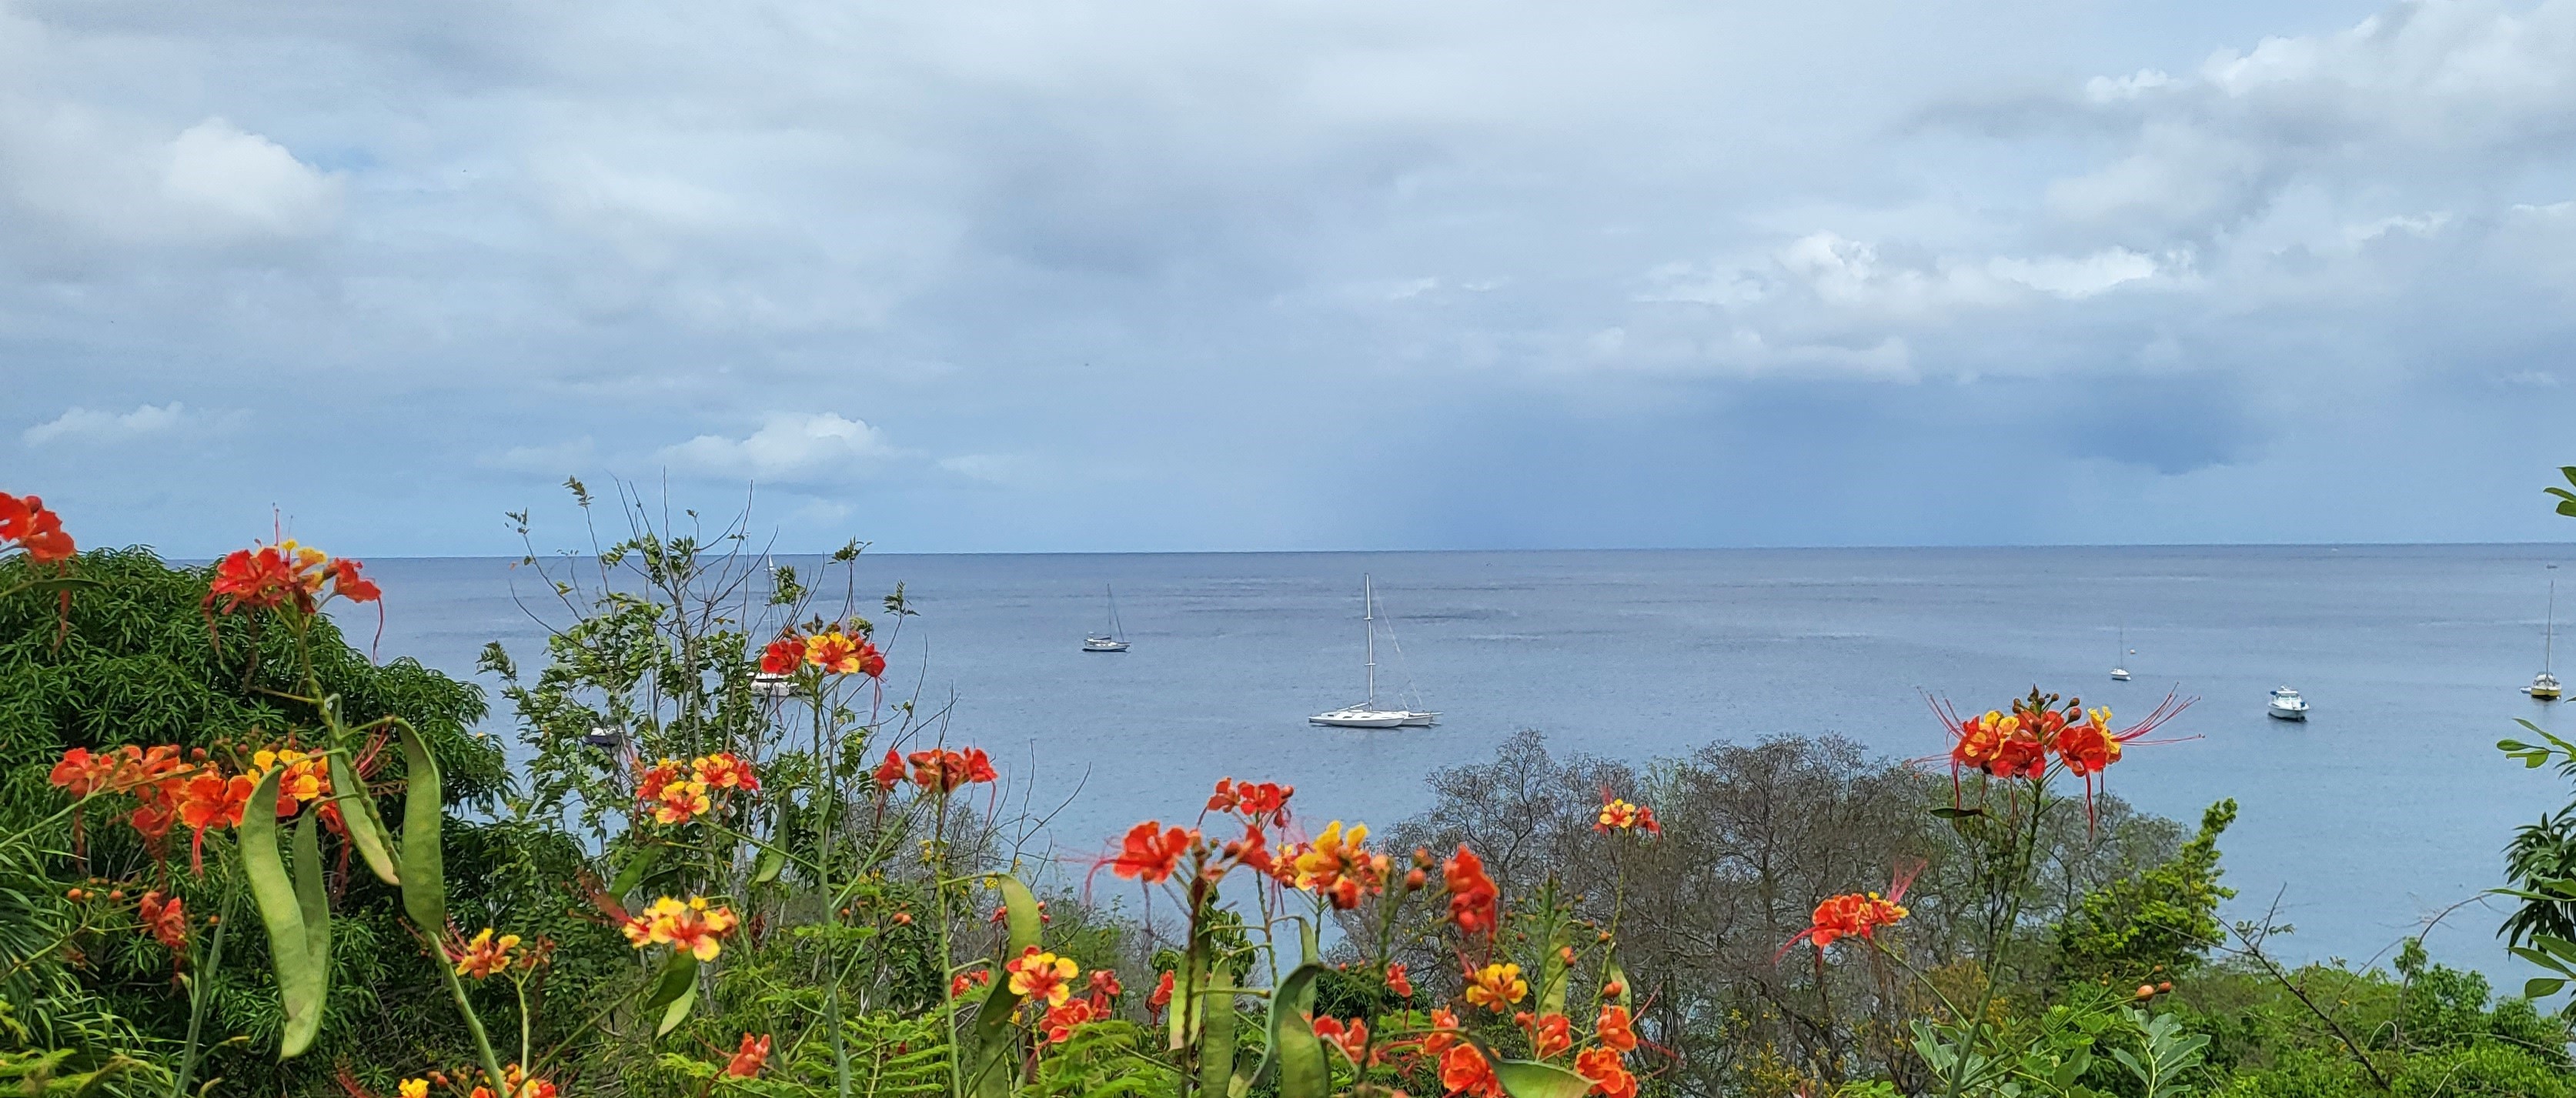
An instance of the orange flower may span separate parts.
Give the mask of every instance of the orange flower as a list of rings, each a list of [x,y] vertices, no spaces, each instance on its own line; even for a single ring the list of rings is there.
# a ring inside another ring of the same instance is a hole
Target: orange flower
[[[1204,811],[1223,811],[1236,813],[1257,826],[1284,824],[1288,818],[1287,801],[1293,794],[1294,786],[1282,786],[1276,783],[1238,783],[1231,777],[1220,779]]]
[[[246,776],[236,775],[228,779],[210,767],[200,771],[181,786],[177,800],[177,819],[192,829],[192,866],[202,872],[202,843],[207,830],[224,826],[238,826],[241,822],[257,782]]]
[[[287,769],[280,779],[277,809],[280,820],[294,815],[300,805],[328,795],[330,791],[326,759],[289,748],[259,750],[253,756],[249,776],[255,779],[282,765]]]
[[[953,978],[950,987],[950,995],[952,999],[961,998],[974,988],[989,984],[992,975],[990,969],[976,968],[959,974]]]
[[[1382,892],[1390,858],[1367,851],[1364,846],[1368,831],[1364,824],[1352,824],[1346,832],[1341,821],[1334,821],[1311,842],[1297,846],[1280,862],[1281,873],[1293,873],[1293,886],[1326,897],[1336,909],[1347,910],[1357,907],[1364,895]]]
[[[1033,1001],[1043,1000],[1051,1006],[1060,1006],[1072,996],[1069,981],[1078,974],[1078,966],[1071,959],[1044,952],[1035,946],[1028,946],[1022,955],[1007,962],[1004,968],[1010,973],[1007,985],[1010,991]]]
[[[655,821],[665,825],[684,823],[710,810],[712,803],[707,793],[706,783],[697,781],[675,781],[662,787],[660,801],[654,811]]]
[[[1415,991],[1410,981],[1403,962],[1391,962],[1387,968],[1385,983],[1389,990],[1399,997],[1411,998]]]
[[[1609,1098],[1634,1098],[1638,1088],[1635,1076],[1624,1067],[1619,1053],[1608,1048],[1585,1049],[1576,1059],[1576,1072],[1594,1083],[1589,1093],[1597,1093]]]
[[[1886,897],[1874,892],[1837,895],[1822,901],[1813,912],[1810,926],[1786,943],[1775,957],[1775,962],[1801,941],[1811,941],[1820,951],[1845,937],[1874,938],[1874,929],[1906,919],[1910,912],[1900,902],[1919,866],[1899,871]]]
[[[290,539],[279,544],[232,552],[217,564],[204,605],[211,610],[220,599],[227,615],[245,607],[256,610],[279,608],[292,601],[299,611],[310,615],[327,596],[322,595],[326,585],[334,595],[356,602],[377,601],[381,596],[376,584],[361,577],[357,561],[331,559],[327,554]]]
[[[1075,999],[1050,1007],[1040,1024],[1045,1032],[1046,1043],[1059,1045],[1069,1039],[1074,1029],[1102,1017],[1103,1013],[1087,1000]]]
[[[793,673],[804,661],[807,644],[806,639],[790,632],[769,643],[764,650],[760,664],[761,671],[766,674],[783,676]]]
[[[187,948],[188,918],[181,898],[173,896],[164,902],[161,892],[154,890],[145,893],[138,902],[138,916],[142,928],[178,957],[184,957]]]
[[[522,940],[516,934],[502,935],[496,941],[493,928],[486,927],[470,940],[450,949],[455,958],[456,975],[484,979],[495,973],[506,971],[513,961],[509,954]]]
[[[1595,828],[1596,832],[1643,830],[1651,835],[1660,833],[1660,826],[1653,814],[1652,810],[1614,796],[1605,785],[1602,790],[1603,805],[1598,814]]]
[[[95,755],[86,748],[68,749],[51,770],[48,779],[49,783],[77,797],[83,797],[109,788],[118,768],[114,755]]]
[[[711,788],[755,792],[759,790],[759,779],[751,765],[731,753],[717,753],[693,760],[692,765],[695,780]]]
[[[1174,990],[1174,973],[1168,969],[1160,973],[1156,987],[1147,1000],[1148,1011],[1158,1017],[1161,1011],[1168,1006]]]
[[[644,912],[629,919],[621,928],[632,945],[639,949],[651,944],[669,944],[692,953],[701,961],[713,960],[721,951],[720,939],[737,925],[737,916],[727,907],[710,907],[705,897],[694,897],[685,903],[666,895],[657,899]]]
[[[683,779],[684,767],[678,760],[665,758],[643,772],[638,778],[637,793],[639,800],[647,803],[660,800],[664,790],[669,784]]]
[[[963,785],[997,781],[998,777],[985,752],[979,748],[969,748],[964,753],[941,749],[915,752],[908,756],[912,769],[912,780],[925,791],[951,792]]]
[[[1311,1019],[1311,1026],[1316,1035],[1340,1051],[1355,1066],[1361,1066],[1363,1059],[1368,1053],[1370,1034],[1364,1019],[1355,1018],[1346,1023],[1332,1017],[1319,1015]]]
[[[894,750],[889,748],[882,764],[874,771],[872,776],[881,791],[889,791],[903,780],[905,773],[904,759]]]
[[[1539,1059],[1547,1059],[1571,1048],[1573,1043],[1570,1021],[1565,1015],[1552,1013],[1536,1019],[1534,1023],[1522,1022],[1529,1032],[1534,1056]],[[1520,1019],[1528,1019],[1527,1012],[1522,1012]]]
[[[1088,979],[1090,994],[1097,1004],[1102,1004],[1105,1013],[1105,1005],[1123,993],[1123,986],[1114,970],[1106,969],[1093,970]]]
[[[1452,921],[1464,935],[1491,934],[1497,926],[1499,893],[1493,881],[1486,875],[1481,860],[1462,843],[1455,856],[1445,862],[1443,868]]]
[[[1451,1094],[1470,1094],[1476,1098],[1506,1098],[1506,1094],[1492,1067],[1471,1043],[1460,1042],[1448,1048],[1441,1056],[1441,1083]]]
[[[0,544],[14,543],[25,550],[30,561],[39,564],[62,562],[75,554],[73,540],[62,531],[59,515],[44,507],[40,498],[33,495],[21,497],[0,492]]]
[[[861,674],[871,677],[881,677],[886,667],[886,661],[872,641],[864,637],[852,637],[836,626],[805,639],[805,661],[829,673],[838,675]]]
[[[1123,851],[1111,862],[1114,875],[1123,879],[1140,879],[1147,884],[1160,883],[1170,878],[1177,868],[1180,858],[1200,837],[1198,832],[1175,827],[1161,831],[1158,821],[1145,821],[1132,828],[1125,837]]]
[[[1998,711],[1990,711],[1980,716],[1957,723],[1953,730],[1956,740],[1951,754],[1954,769],[1974,769],[1995,777],[2035,779],[2044,773],[2047,762],[2047,744],[2041,729],[2042,720],[2020,712],[2008,716]],[[2056,716],[2053,711],[2044,711],[2047,716]]]
[[[1615,1004],[1604,1005],[1596,1024],[1596,1034],[1603,1046],[1621,1053],[1633,1051],[1638,1043],[1630,1013],[1626,1007]]]
[[[1498,1011],[1525,998],[1529,990],[1519,965],[1497,963],[1469,973],[1465,997],[1468,1003]]]
[[[738,1051],[732,1056],[725,1070],[727,1076],[737,1078],[750,1078],[756,1076],[764,1065],[771,1051],[771,1036],[763,1035],[756,1037],[746,1032],[742,1037]]]
[[[1454,1013],[1445,1007],[1436,1007],[1429,1013],[1432,1031],[1421,1038],[1419,1044],[1423,1053],[1427,1056],[1438,1058],[1449,1048],[1459,1043],[1460,1025]]]

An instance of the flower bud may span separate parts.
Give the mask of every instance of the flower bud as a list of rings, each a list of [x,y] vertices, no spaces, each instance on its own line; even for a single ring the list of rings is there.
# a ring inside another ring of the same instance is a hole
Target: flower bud
[[[115,889],[110,892],[108,898],[112,901],[121,901],[124,897],[124,893],[122,889]]]
[[[893,921],[898,925],[911,925],[913,921],[912,915],[907,911],[897,911],[893,917]]]
[[[2156,992],[2154,986],[2142,984],[2136,990],[2135,997],[2140,1000],[2152,999]]]
[[[1404,880],[1405,886],[1408,890],[1418,890],[1427,886],[1427,873],[1422,869],[1416,868],[1409,871]]]
[[[2170,981],[2159,982],[2157,986],[2159,993],[2168,993],[2172,991],[2173,986]]]

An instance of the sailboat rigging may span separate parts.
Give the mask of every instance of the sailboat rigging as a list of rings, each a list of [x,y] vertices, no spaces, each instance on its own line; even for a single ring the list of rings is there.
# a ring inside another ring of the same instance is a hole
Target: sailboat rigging
[[[1310,723],[1323,726],[1361,728],[1389,728],[1409,726],[1427,726],[1435,723],[1440,713],[1406,708],[1381,709],[1377,701],[1373,578],[1364,574],[1364,608],[1363,619],[1367,697],[1362,703],[1314,715],[1309,718]]]
[[[2126,665],[2127,661],[2126,657],[2135,655],[2135,650],[2127,648],[2125,644],[2125,627],[2121,626],[2119,633],[2119,648],[2115,652],[2115,665],[2109,676],[2116,681],[2130,681],[2132,677]]]
[[[1113,590],[1105,583],[1104,588],[1107,598],[1109,621],[1107,632],[1088,635],[1082,645],[1082,650],[1086,652],[1125,652],[1130,646],[1123,636],[1123,626],[1119,618]]]
[[[2562,694],[2561,685],[2551,672],[2552,651],[2554,644],[2554,577],[2550,580],[2544,628],[2544,667],[2524,691],[2535,700],[2558,700]],[[2548,567],[2554,571],[2557,566],[2553,564]]]

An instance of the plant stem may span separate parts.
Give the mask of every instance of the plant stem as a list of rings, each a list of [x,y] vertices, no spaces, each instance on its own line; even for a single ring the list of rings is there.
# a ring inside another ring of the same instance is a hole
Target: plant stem
[[[208,983],[220,968],[224,940],[230,921],[220,921],[209,945],[207,964],[190,978],[191,1007],[189,1024],[180,1068],[173,1081],[172,1098],[182,1098],[194,1072],[200,1052],[202,1025],[211,993]]]
[[[465,989],[436,937],[432,935],[430,939],[433,959],[476,1045],[481,1064],[491,1081],[494,1092],[506,1098],[517,1098],[510,1091],[487,1031],[467,997]]]

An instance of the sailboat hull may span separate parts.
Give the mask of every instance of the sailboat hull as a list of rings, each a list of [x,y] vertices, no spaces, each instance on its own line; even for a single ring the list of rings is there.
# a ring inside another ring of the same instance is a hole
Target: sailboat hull
[[[1093,640],[1087,640],[1082,646],[1082,650],[1086,652],[1103,653],[1127,652],[1130,646],[1127,642],[1114,640],[1107,641]]]
[[[1352,709],[1317,714],[1308,718],[1311,724],[1333,727],[1378,729],[1402,727],[1412,717],[1412,713],[1401,711],[1383,711]]]

